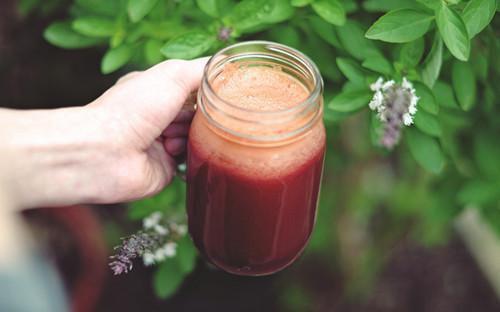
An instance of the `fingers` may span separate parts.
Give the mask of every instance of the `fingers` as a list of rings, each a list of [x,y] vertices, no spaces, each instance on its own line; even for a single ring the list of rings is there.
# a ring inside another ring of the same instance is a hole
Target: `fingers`
[[[186,138],[181,137],[177,137],[175,138],[169,138],[165,139],[164,146],[167,153],[173,156],[177,156],[183,154],[186,150],[186,142],[187,144]]]
[[[168,126],[163,133],[164,136],[168,138],[182,137],[186,137],[188,134],[190,126],[190,124],[186,122],[182,123],[173,123]]]

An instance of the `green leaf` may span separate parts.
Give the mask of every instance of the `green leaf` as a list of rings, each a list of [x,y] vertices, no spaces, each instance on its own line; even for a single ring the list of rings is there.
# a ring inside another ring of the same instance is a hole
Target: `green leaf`
[[[215,18],[220,16],[218,5],[219,0],[196,0],[196,2],[199,8],[205,13],[210,16]]]
[[[277,25],[269,29],[269,38],[274,41],[296,48],[300,48],[302,43],[301,36],[297,29],[290,25],[284,24],[286,25]]]
[[[107,74],[117,70],[126,64],[130,60],[132,56],[133,50],[129,45],[123,45],[118,47],[110,49],[106,52],[102,59],[101,64],[101,71],[103,74]]]
[[[480,32],[490,23],[494,16],[497,8],[497,0],[470,0],[467,4],[462,13],[462,17],[467,29],[469,37],[472,38]]]
[[[436,21],[440,33],[446,46],[453,56],[462,61],[467,61],[470,53],[470,42],[466,27],[461,17],[453,10],[449,8],[443,3],[436,11]]]
[[[117,15],[116,14],[121,8],[121,1],[115,1],[105,0],[107,1],[99,0],[74,0],[75,4],[82,8],[86,9],[89,12],[95,13],[99,15],[104,15],[112,17]]]
[[[414,0],[367,0],[363,2],[363,7],[366,11],[371,12],[385,12],[397,9],[406,8],[418,8],[418,6]]]
[[[418,0],[416,1],[422,4],[430,9],[435,10],[441,5],[441,0]]]
[[[437,174],[441,172],[444,166],[444,157],[441,150],[440,146],[437,140],[413,128],[408,128],[406,132],[408,145],[411,153],[414,158],[423,168],[432,173]]]
[[[361,89],[355,90],[342,92],[333,98],[328,105],[330,109],[341,112],[351,112],[356,111],[368,106],[368,104],[372,96],[371,92],[367,89]]]
[[[474,158],[481,173],[484,177],[487,177],[495,180],[500,181],[500,146],[498,138],[498,134],[482,131],[477,134],[474,141]]]
[[[475,105],[476,101],[476,83],[473,70],[470,64],[466,62],[454,61],[452,69],[452,84],[457,98],[459,103],[463,110],[468,111]]]
[[[407,43],[403,44],[399,53],[399,61],[403,64],[410,68],[416,67],[420,61],[423,55],[424,49],[424,41],[423,37],[417,39]]]
[[[344,26],[338,27],[336,29],[341,43],[345,50],[356,59],[363,60],[371,55],[380,54],[373,41],[366,39],[364,35],[365,32],[360,24],[356,22],[351,20],[347,20]]]
[[[393,70],[393,68],[391,64],[386,58],[381,55],[374,55],[369,57],[363,61],[362,66],[366,68],[374,71],[388,76],[392,74]]]
[[[315,12],[322,18],[326,21],[332,24],[340,26],[344,24],[346,20],[345,11],[341,3],[337,0],[317,0],[312,3],[312,7]]]
[[[433,89],[433,92],[437,101],[440,106],[453,109],[458,109],[459,107],[457,103],[454,95],[453,90],[450,85],[444,82],[440,81],[438,81],[435,85]]]
[[[419,110],[420,108],[424,110],[429,113],[435,115],[437,115],[439,111],[439,106],[436,101],[433,93],[426,85],[419,82],[414,82],[413,84],[416,91],[416,95],[420,98],[419,99],[417,106]]]
[[[61,48],[68,49],[76,49],[88,47],[97,45],[103,42],[101,39],[87,37],[76,32],[71,28],[71,23],[67,22],[55,22],[45,29],[44,34],[44,38],[50,43]]]
[[[116,32],[118,28],[115,22],[112,20],[100,17],[95,17],[89,16],[75,19],[72,24],[73,29],[81,34],[93,37],[110,37]]]
[[[347,78],[349,80],[356,84],[361,85],[362,85],[366,84],[365,79],[365,75],[363,69],[354,61],[350,59],[337,57],[336,61],[338,66],[340,70]]]
[[[153,7],[157,4],[158,0],[128,0],[127,9],[130,20],[135,23],[143,19],[153,8]]]
[[[341,48],[341,44],[337,35],[335,31],[335,27],[332,25],[326,22],[322,19],[316,16],[312,16],[309,21],[309,23],[316,34],[328,43],[333,46],[337,48]]]
[[[194,269],[197,257],[197,253],[196,249],[188,235],[186,235],[178,241],[178,245],[176,251],[176,256],[180,270],[185,274],[190,273]]]
[[[279,23],[291,17],[294,12],[294,8],[288,0],[274,0],[270,1],[266,0],[244,0],[239,2],[223,20],[225,24],[233,28],[236,33],[240,34],[251,31],[257,27],[267,24]]]
[[[382,40],[387,42],[400,43],[412,41],[424,35],[428,30],[434,17],[424,12],[411,9],[398,9],[389,12],[381,17],[370,27],[366,33],[366,37],[370,39]]]
[[[440,34],[436,33],[434,39],[433,44],[429,53],[423,63],[422,68],[422,80],[429,88],[433,87],[440,74],[442,64],[443,44]]]
[[[153,282],[155,294],[160,298],[165,299],[173,295],[181,285],[184,279],[185,275],[181,269],[179,268],[179,264],[176,258],[168,258],[159,264],[159,267],[155,273],[154,276]]]
[[[291,0],[291,4],[296,7],[301,7],[309,5],[314,0]]]
[[[161,52],[168,58],[177,59],[192,59],[200,56],[207,51],[212,47],[216,40],[215,36],[211,34],[201,31],[195,31],[186,33],[174,38],[169,41],[161,48]]]
[[[482,205],[487,204],[497,199],[499,195],[498,191],[500,187],[494,183],[486,181],[480,180],[472,180],[465,183],[465,185],[459,190],[457,198],[459,203],[463,205]]]
[[[164,57],[160,50],[163,44],[161,41],[154,39],[150,39],[145,43],[144,48],[144,55],[148,65],[153,65],[158,63],[164,60]]]
[[[423,110],[418,110],[414,118],[415,125],[418,129],[427,134],[436,137],[440,137],[442,134],[441,126],[438,120],[435,116],[430,114]]]
[[[178,195],[179,191],[178,183],[174,181],[170,186],[154,196],[137,201],[133,202],[129,205],[128,218],[132,220],[139,220],[144,218],[157,211],[163,212],[170,208],[178,199]]]

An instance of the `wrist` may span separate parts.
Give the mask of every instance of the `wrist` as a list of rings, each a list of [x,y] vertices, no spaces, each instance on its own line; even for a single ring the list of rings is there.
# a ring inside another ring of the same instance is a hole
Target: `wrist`
[[[7,125],[0,133],[1,138],[4,145],[3,162],[5,168],[1,168],[4,173],[2,178],[8,198],[17,207],[24,208],[41,206],[73,204],[80,202],[89,202],[98,201],[100,195],[98,186],[95,181],[106,154],[105,150],[109,145],[102,133],[103,124],[98,120],[95,110],[89,107],[75,107],[51,110],[34,110],[30,111],[0,110],[0,123]]]

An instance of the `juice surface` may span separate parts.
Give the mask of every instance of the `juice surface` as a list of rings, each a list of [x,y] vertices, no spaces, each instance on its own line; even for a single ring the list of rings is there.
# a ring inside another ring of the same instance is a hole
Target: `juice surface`
[[[219,136],[208,124],[201,112],[197,112],[190,131],[188,146],[188,169],[187,173],[188,189],[188,217],[190,234],[201,253],[212,263],[229,272],[245,275],[260,275],[273,273],[287,266],[299,255],[309,239],[314,223],[325,149],[325,138],[323,125],[320,121],[300,139],[281,146],[271,147],[248,146]],[[248,67],[244,68],[228,67],[212,82],[212,87],[220,97],[236,106],[254,110],[273,111],[292,107],[308,97],[308,90],[296,79],[275,69],[266,67]]]

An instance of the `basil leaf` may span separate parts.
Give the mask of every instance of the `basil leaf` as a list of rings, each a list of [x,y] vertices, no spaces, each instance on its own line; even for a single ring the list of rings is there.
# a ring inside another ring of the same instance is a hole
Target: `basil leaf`
[[[427,134],[436,137],[440,137],[442,134],[441,126],[438,120],[435,116],[430,114],[423,110],[418,110],[416,114],[414,119],[415,125],[418,129]]]
[[[433,87],[436,81],[439,76],[442,64],[443,44],[442,39],[437,32],[434,38],[433,44],[429,53],[423,63],[422,74],[422,80],[429,88]]]
[[[127,9],[128,14],[131,21],[135,23],[143,19],[153,8],[156,4],[157,4],[158,0],[128,0]]]
[[[391,64],[386,58],[381,55],[374,55],[369,57],[363,61],[362,66],[366,68],[385,75],[391,75],[393,71],[393,68]]]
[[[79,33],[87,36],[96,37],[109,37],[113,35],[117,31],[117,27],[116,23],[112,20],[106,18],[89,16],[75,19],[72,24],[73,29]]]
[[[340,57],[336,59],[337,65],[342,73],[347,77],[347,79],[351,81],[356,84],[361,85],[365,84],[365,74],[363,70],[355,61],[345,58],[340,58]]]
[[[399,53],[399,58],[400,62],[408,67],[412,68],[417,66],[421,59],[423,55],[424,49],[424,41],[423,37],[422,37],[407,43],[403,44]]]
[[[436,16],[437,26],[444,42],[451,54],[460,60],[467,61],[470,53],[470,42],[466,27],[459,14],[447,7],[444,3],[437,9]]]
[[[165,59],[161,52],[161,48],[163,44],[161,41],[154,39],[149,39],[144,46],[144,55],[146,60],[149,65],[153,65],[158,63]]]
[[[67,22],[55,22],[45,29],[44,33],[44,37],[47,41],[56,46],[61,48],[68,49],[76,49],[88,47],[97,45],[103,42],[101,39],[88,37],[74,31],[71,26],[71,23]]]
[[[104,75],[115,71],[125,65],[131,58],[133,53],[133,49],[127,45],[123,45],[118,47],[110,49],[106,52],[102,59],[101,64],[101,71]]]
[[[425,111],[434,115],[437,115],[439,111],[439,106],[436,101],[433,93],[426,85],[419,82],[414,82],[413,84],[416,91],[416,95],[420,98],[419,99],[417,106],[420,111],[420,109],[425,110]]]
[[[470,64],[466,62],[454,61],[452,68],[452,83],[455,93],[457,99],[462,109],[466,111],[471,109],[475,105],[476,97],[476,83],[475,79],[474,72]]]
[[[161,49],[161,52],[168,58],[192,59],[197,57],[208,51],[212,47],[216,40],[215,36],[206,32],[200,31],[194,31],[192,32],[186,33],[176,37],[167,42]]]
[[[449,108],[454,109],[459,109],[459,107],[455,99],[454,95],[453,90],[450,85],[444,82],[440,81],[439,81],[434,85],[433,92],[437,101],[440,106]]]
[[[440,146],[437,140],[427,135],[422,133],[416,129],[412,128],[408,128],[406,132],[409,149],[413,157],[423,168],[432,173],[437,174],[441,172],[444,166],[445,160]]]
[[[345,50],[356,59],[363,60],[369,56],[376,54],[380,54],[373,41],[366,39],[364,35],[365,32],[360,24],[356,22],[351,20],[347,20],[345,25],[336,28],[340,41]]]
[[[372,93],[367,89],[361,89],[355,90],[342,92],[333,98],[328,105],[330,109],[341,112],[351,112],[356,111],[368,106],[369,101],[372,97]]]
[[[326,22],[322,19],[316,16],[312,16],[309,21],[309,23],[316,34],[328,43],[333,46],[337,48],[341,48],[342,47],[336,32],[334,26]]]
[[[185,276],[183,270],[179,267],[179,263],[177,258],[168,258],[160,263],[158,268],[154,275],[153,282],[155,294],[159,297],[165,299],[173,295],[179,287],[183,281]]]
[[[310,4],[314,0],[291,0],[291,4],[296,7],[302,7]]]
[[[317,0],[312,3],[312,7],[315,12],[322,18],[326,21],[332,24],[340,26],[345,24],[346,18],[345,11],[341,3],[337,0]]]
[[[462,12],[462,17],[467,29],[469,37],[472,38],[480,32],[490,23],[494,16],[497,8],[497,0],[470,0],[467,4]]]
[[[366,37],[370,39],[375,39],[388,42],[399,43],[412,41],[424,35],[428,30],[434,17],[424,12],[411,9],[398,9],[389,12],[381,17],[370,27],[366,33]]]

